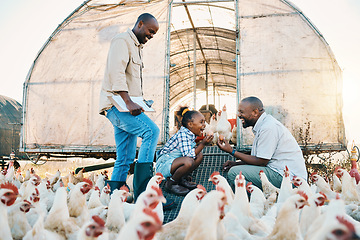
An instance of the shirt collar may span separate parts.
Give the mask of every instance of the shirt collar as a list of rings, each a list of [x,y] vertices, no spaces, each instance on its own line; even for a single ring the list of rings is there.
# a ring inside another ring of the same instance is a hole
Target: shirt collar
[[[194,133],[192,132],[187,128],[183,126],[181,126],[180,131],[182,131],[187,134],[191,137],[195,139],[196,137]]]
[[[261,115],[256,122],[255,125],[252,130],[254,134],[259,130],[262,124],[263,123],[266,116],[267,115],[266,112],[262,113]]]
[[[136,36],[133,31],[129,28],[128,27],[127,31],[129,34],[132,40],[133,40],[136,47],[141,47],[142,49],[143,45],[144,44],[140,44]]]

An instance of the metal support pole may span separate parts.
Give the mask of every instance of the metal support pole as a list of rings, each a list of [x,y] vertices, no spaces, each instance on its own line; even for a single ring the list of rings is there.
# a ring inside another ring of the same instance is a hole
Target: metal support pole
[[[170,100],[170,53],[171,21],[171,17],[172,1],[169,1],[168,10],[167,29],[166,42],[166,46],[165,73],[165,81],[164,88],[165,92],[164,97],[164,101],[163,106],[164,104],[163,123],[163,130],[162,141],[164,144],[168,141],[169,137],[169,122]]]
[[[205,77],[205,81],[206,95],[206,108],[207,112],[209,109],[208,94],[208,63],[205,63],[205,73],[206,73]]]
[[[237,107],[240,102],[241,98],[241,81],[240,77],[241,69],[240,48],[240,27],[239,4],[239,0],[235,0],[235,11],[236,31],[236,72],[237,92],[237,97],[236,95],[237,101]],[[240,126],[241,122],[240,122],[239,118],[236,118],[237,124],[237,149],[242,150],[243,150],[242,135],[241,129]]]
[[[194,28],[193,37],[194,35],[193,40],[193,49],[194,53],[193,58],[193,75],[194,87],[194,91],[193,95],[194,99],[193,98],[194,102],[194,110],[198,109],[196,107],[196,49],[197,35],[195,30]]]
[[[215,102],[216,104],[216,97],[215,86],[215,82],[213,82],[213,97],[214,107],[216,106]]]

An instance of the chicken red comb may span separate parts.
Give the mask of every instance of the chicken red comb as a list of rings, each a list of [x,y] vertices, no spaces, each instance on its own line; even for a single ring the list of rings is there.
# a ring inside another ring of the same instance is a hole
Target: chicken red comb
[[[200,184],[198,184],[197,187],[198,188],[206,192],[207,192],[204,186]]]
[[[12,190],[17,196],[18,192],[18,188],[13,184],[9,182],[5,183],[4,183],[0,185],[0,188],[4,188]]]
[[[33,175],[38,181],[42,181],[41,180],[40,176],[39,176],[35,174]]]
[[[310,176],[312,177],[317,174],[317,172],[313,172],[313,174],[312,172]]]
[[[296,181],[295,180],[297,177],[298,176],[293,176],[293,177],[292,181]]]
[[[251,185],[252,185],[252,182],[248,182],[246,185],[246,188]]]
[[[354,224],[347,220],[346,220],[344,216],[336,216],[336,218],[339,222],[343,224],[353,233],[355,232],[355,229]]]
[[[285,171],[289,171],[288,167],[286,165],[285,167]]]
[[[162,222],[159,217],[157,213],[153,211],[149,208],[148,209],[147,207],[143,209],[143,212],[148,215],[152,217],[157,223],[161,225],[162,223]]]
[[[243,176],[242,175],[242,171],[239,172],[239,177]]]
[[[36,195],[39,195],[39,192],[38,188],[35,188]]]
[[[106,186],[107,187],[110,189],[110,186],[108,182]]]
[[[151,186],[151,188],[155,190],[157,192],[158,196],[163,196],[162,190],[158,187],[156,186]]]
[[[100,191],[100,188],[97,186],[95,186],[94,190]]]
[[[31,203],[27,200],[23,200],[23,202],[25,202],[31,205]]]
[[[325,199],[326,201],[327,197],[324,193],[320,191],[319,194],[321,194]]]
[[[340,194],[338,192],[336,195],[336,199],[335,197],[336,200],[340,200]]]
[[[94,215],[93,217],[92,215],[92,218],[99,226],[104,227],[105,225],[105,223],[103,219],[98,216]]]
[[[224,193],[225,193],[225,189],[221,187],[217,186],[216,185],[216,190],[219,191],[223,192]]]
[[[297,193],[301,196],[307,201],[308,199],[308,197],[306,193],[302,191],[298,191]]]
[[[211,174],[210,178],[212,178],[216,175],[220,175],[221,174],[217,171],[215,171]]]
[[[259,175],[261,175],[261,173],[265,173],[263,172],[265,171],[261,170],[259,171]]]
[[[83,178],[83,182],[84,182],[88,183],[92,188],[93,184],[91,180],[87,178]]]
[[[164,178],[162,173],[158,172],[154,175],[161,176],[163,178]]]
[[[120,187],[120,190],[125,190],[123,191],[129,192],[129,188],[125,185],[124,185]]]
[[[334,170],[334,172],[335,172],[340,169],[342,168],[340,166],[336,166]]]

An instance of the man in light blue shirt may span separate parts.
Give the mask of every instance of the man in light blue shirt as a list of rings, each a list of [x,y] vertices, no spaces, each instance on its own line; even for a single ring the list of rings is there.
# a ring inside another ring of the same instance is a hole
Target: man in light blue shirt
[[[277,187],[281,186],[282,177],[286,165],[289,168],[291,176],[298,176],[307,179],[307,172],[302,152],[297,142],[288,129],[281,123],[273,117],[265,113],[261,100],[255,97],[247,97],[240,102],[238,116],[241,120],[244,128],[253,127],[253,131],[255,138],[252,146],[251,155],[239,152],[232,148],[227,141],[222,142],[218,141],[218,145],[220,149],[231,154],[236,158],[242,161],[227,161],[223,166],[224,170],[229,170],[228,176],[230,184],[233,184],[235,178],[241,170],[247,181],[252,183],[261,189],[261,182],[258,171],[263,170],[270,182]]]

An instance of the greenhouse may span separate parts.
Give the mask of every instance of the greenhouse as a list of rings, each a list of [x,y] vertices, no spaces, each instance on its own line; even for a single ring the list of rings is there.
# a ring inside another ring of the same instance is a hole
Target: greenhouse
[[[343,150],[346,144],[342,114],[342,73],[328,44],[319,31],[304,14],[287,0],[241,0],[141,1],[112,1],[89,0],[80,6],[63,21],[40,50],[29,72],[24,86],[23,113],[23,130],[21,138],[21,151],[32,153],[85,154],[89,156],[103,157],[115,152],[112,126],[105,117],[98,114],[99,94],[110,42],[114,35],[132,27],[140,14],[146,12],[153,14],[158,20],[160,27],[158,33],[144,48],[144,98],[154,100],[155,113],[148,114],[161,129],[160,145],[167,141],[174,125],[174,112],[179,106],[187,105],[195,109],[212,105],[218,110],[226,104],[230,118],[236,118],[236,108],[240,99],[250,96],[258,96],[265,105],[265,110],[279,120],[290,130],[301,145],[326,151]],[[250,149],[253,136],[250,130],[240,128],[238,123],[237,147],[240,151]]]

